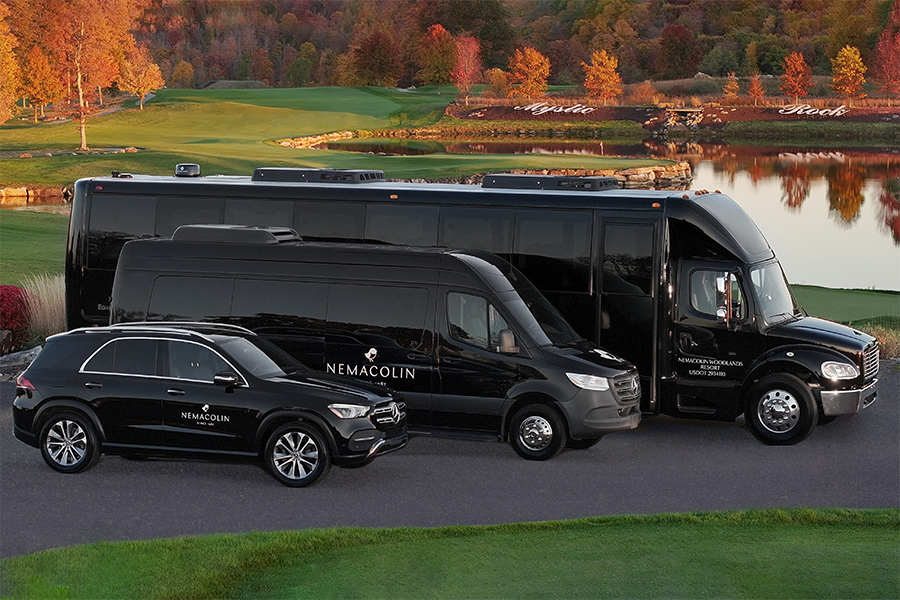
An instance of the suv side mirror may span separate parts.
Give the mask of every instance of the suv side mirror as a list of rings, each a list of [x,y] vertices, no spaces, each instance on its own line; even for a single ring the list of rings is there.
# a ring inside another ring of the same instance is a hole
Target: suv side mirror
[[[519,354],[519,348],[516,344],[515,336],[511,330],[507,329],[503,329],[498,332],[499,348],[499,354],[515,355]]]
[[[240,377],[234,373],[228,372],[227,371],[215,374],[213,381],[215,385],[225,387],[227,391],[230,391],[237,386],[241,385],[242,381]]]

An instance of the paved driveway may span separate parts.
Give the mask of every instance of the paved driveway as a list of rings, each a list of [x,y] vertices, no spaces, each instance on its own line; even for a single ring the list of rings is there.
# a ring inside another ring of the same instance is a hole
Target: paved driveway
[[[637,431],[611,434],[590,450],[565,452],[549,462],[522,461],[507,444],[415,437],[405,450],[380,458],[364,469],[335,469],[319,484],[305,490],[282,487],[260,465],[153,460],[133,461],[105,455],[93,469],[77,475],[60,475],[45,465],[38,450],[22,444],[11,435],[14,384],[0,382],[0,556],[6,557],[78,543],[191,535],[341,526],[385,527],[496,523],[551,520],[603,515],[781,507],[832,507],[865,508],[900,507],[900,373],[893,362],[883,361],[878,401],[864,412],[817,428],[806,442],[788,447],[768,447],[757,442],[741,423],[725,424],[646,417]]]

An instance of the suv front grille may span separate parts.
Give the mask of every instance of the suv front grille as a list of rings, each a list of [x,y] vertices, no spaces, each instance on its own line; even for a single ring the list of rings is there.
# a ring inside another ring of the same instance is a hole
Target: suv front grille
[[[620,402],[626,403],[640,399],[641,393],[641,388],[639,375],[635,372],[619,376],[613,379],[613,386],[615,394]]]
[[[867,381],[873,379],[877,374],[879,370],[880,349],[877,341],[874,341],[867,346],[863,354],[863,364],[862,364],[864,379]]]
[[[371,419],[380,430],[385,431],[401,425],[406,421],[406,406],[405,402],[392,401],[387,403],[377,406],[372,413]]]

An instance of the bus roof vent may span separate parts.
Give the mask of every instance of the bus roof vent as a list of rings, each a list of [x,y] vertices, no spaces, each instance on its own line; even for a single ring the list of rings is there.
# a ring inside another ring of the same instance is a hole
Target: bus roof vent
[[[613,177],[580,176],[542,175],[508,174],[489,174],[484,176],[482,186],[486,188],[564,190],[573,190],[596,191],[618,189],[619,185],[617,178]]]
[[[384,181],[384,172],[379,170],[353,170],[331,169],[283,168],[258,168],[253,171],[252,181],[291,182],[304,182],[351,183],[363,183],[377,181]]]
[[[211,224],[209,225],[182,225],[175,230],[172,237],[173,241],[235,243],[258,244],[275,244],[292,241],[302,241],[299,235],[293,229],[282,227],[257,227],[234,225]]]
[[[199,177],[201,173],[200,172],[200,164],[184,163],[176,164],[175,173],[175,177]]]

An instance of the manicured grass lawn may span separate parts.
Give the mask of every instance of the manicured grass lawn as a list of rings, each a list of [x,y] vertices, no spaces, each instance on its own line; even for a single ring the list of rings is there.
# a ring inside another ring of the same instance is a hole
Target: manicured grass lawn
[[[893,322],[895,327],[900,323],[900,292],[868,290],[852,290],[834,289],[815,286],[795,285],[791,287],[798,302],[814,315],[845,323],[861,324],[877,318]]]
[[[78,178],[108,174],[112,171],[170,175],[178,162],[200,163],[204,174],[249,174],[258,166],[291,166],[383,169],[388,177],[450,177],[520,168],[623,168],[667,162],[648,159],[610,159],[598,157],[556,155],[552,156],[432,155],[425,157],[374,156],[333,151],[288,149],[275,144],[271,140],[346,130],[375,130],[396,127],[414,127],[436,123],[453,96],[446,92],[438,97],[433,88],[423,88],[410,92],[379,88],[306,88],[298,89],[230,90],[162,90],[141,110],[128,109],[88,120],[88,144],[94,149],[136,147],[142,151],[129,154],[72,155],[72,150],[78,146],[78,131],[72,123],[34,126],[29,124],[4,125],[0,130],[3,151],[54,152],[54,157],[14,158],[0,159],[0,185],[29,184],[60,186],[72,183]]]
[[[562,522],[430,529],[332,529],[97,544],[57,549],[1,561],[5,598],[530,598],[897,598],[900,592],[900,510],[811,510],[797,509],[672,515],[605,517]]]
[[[59,274],[64,273],[68,216],[62,215],[10,210],[0,210],[0,283],[20,286],[25,279],[38,273]]]

